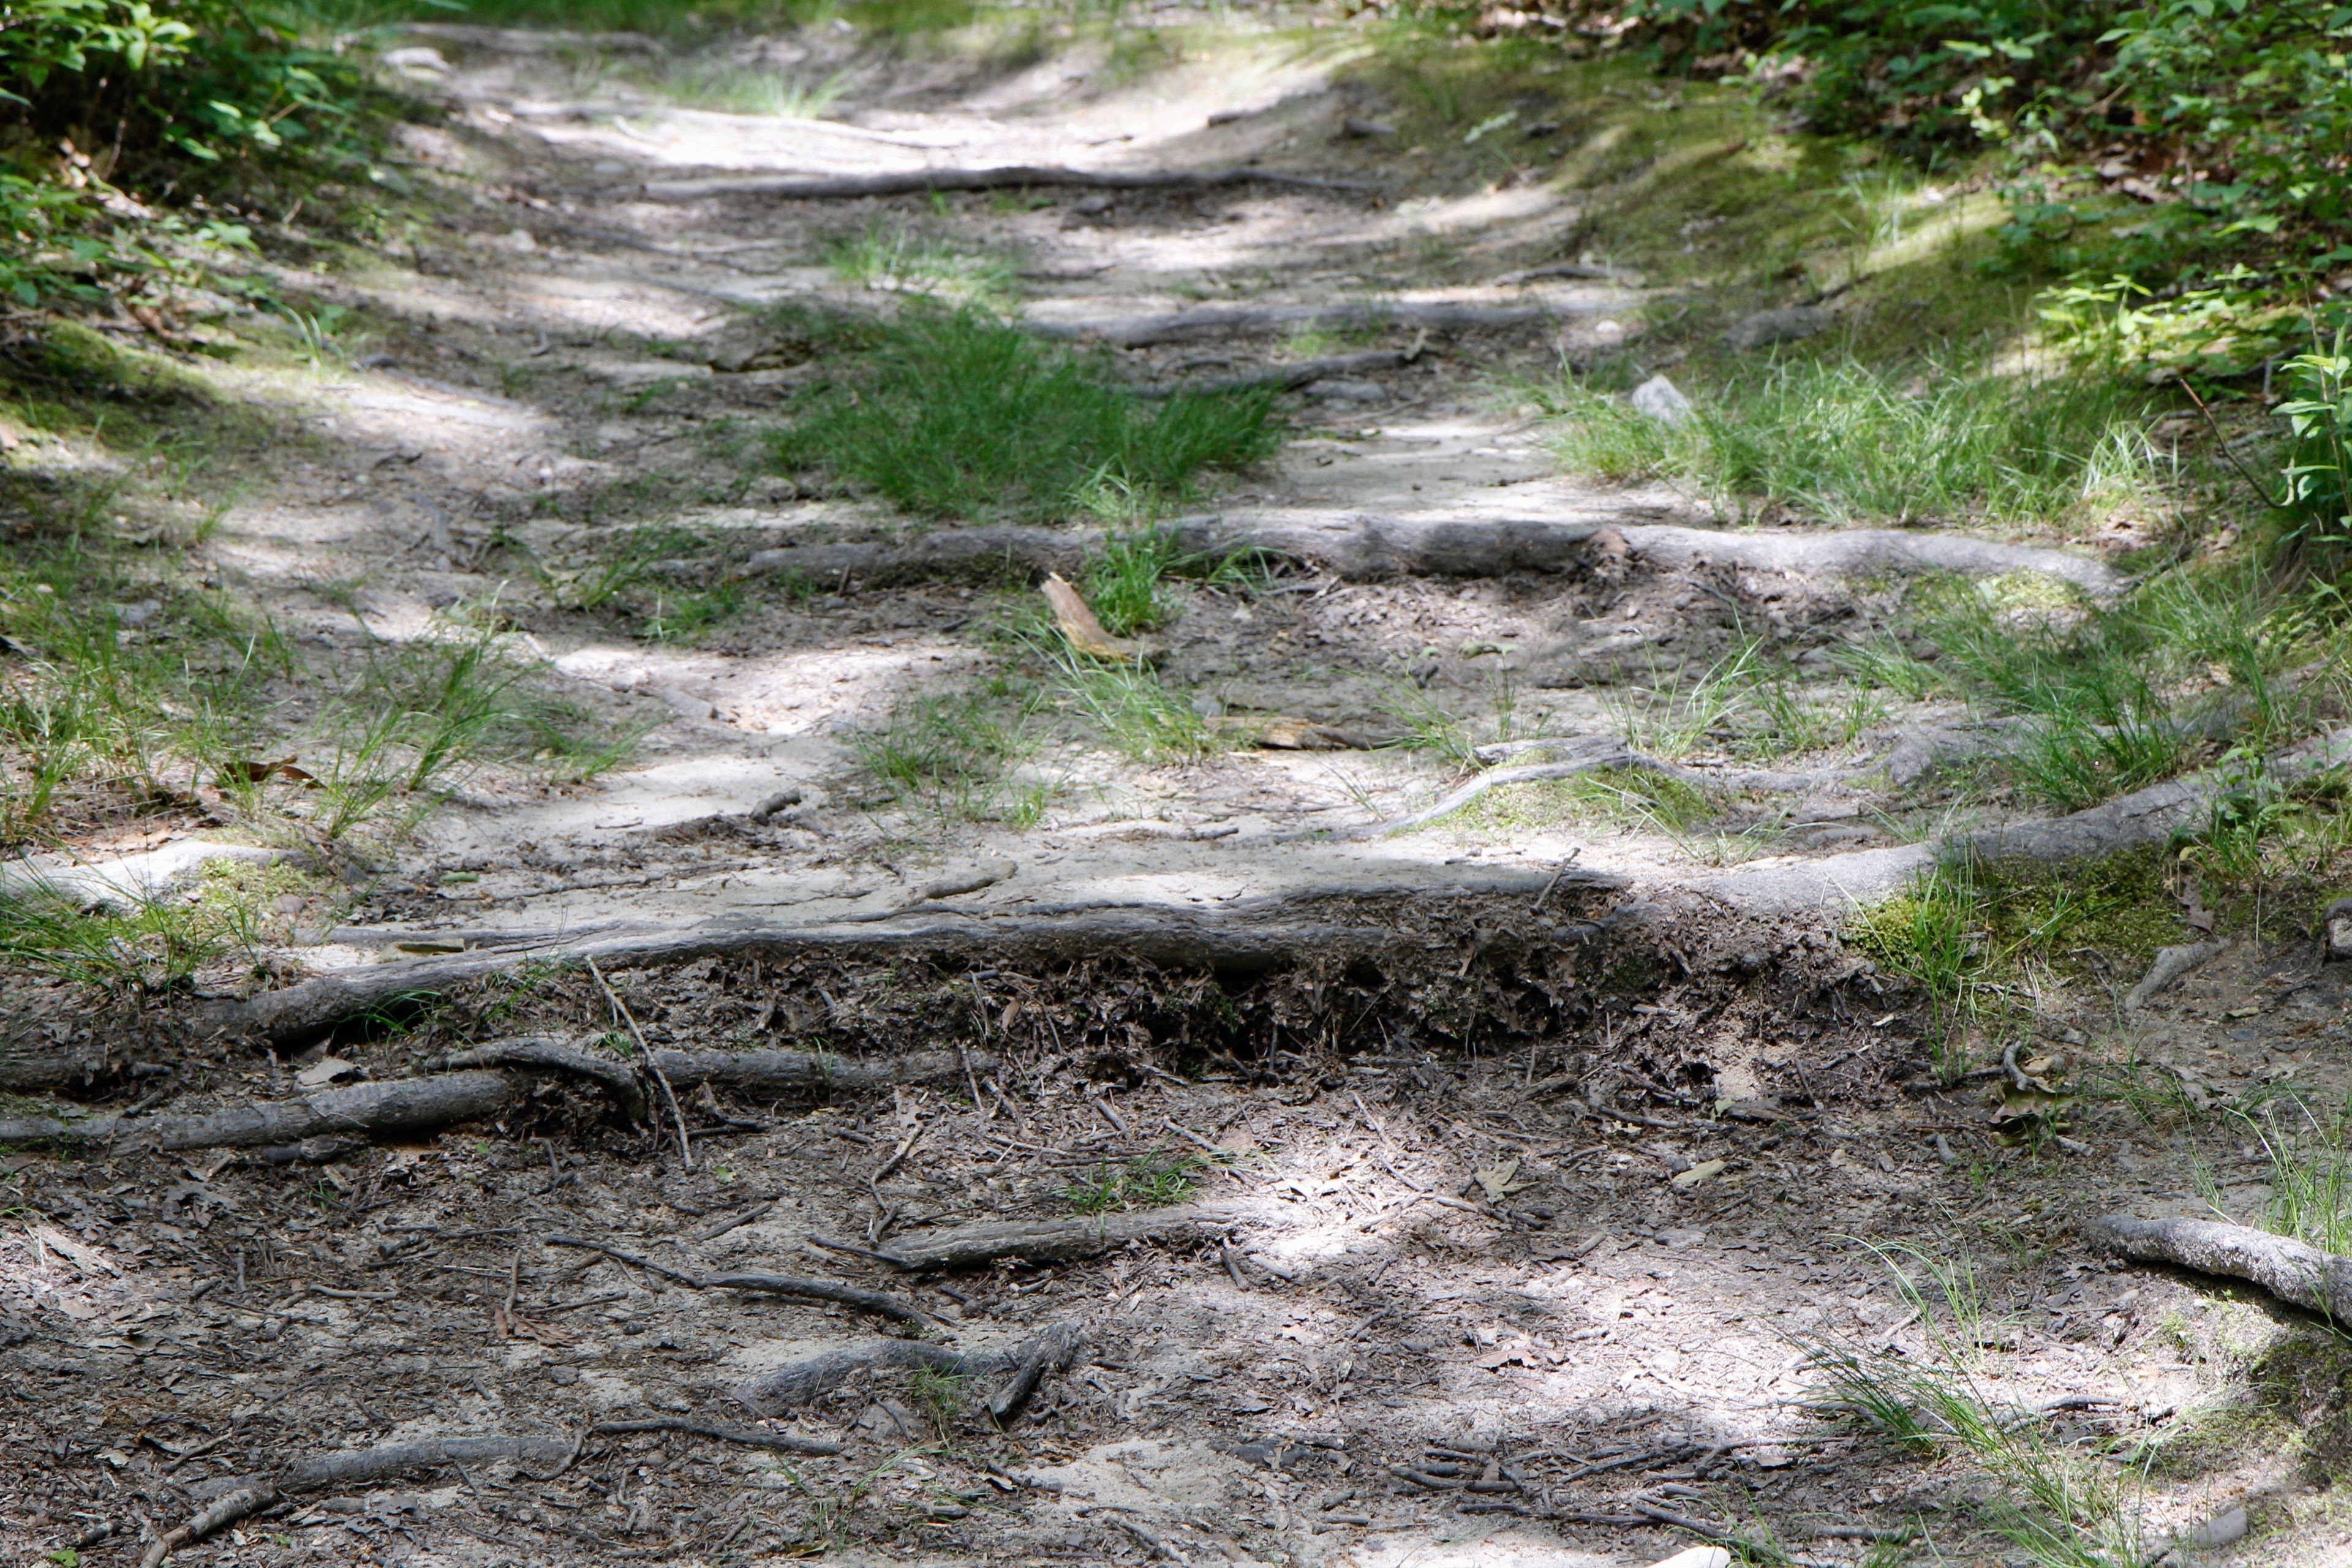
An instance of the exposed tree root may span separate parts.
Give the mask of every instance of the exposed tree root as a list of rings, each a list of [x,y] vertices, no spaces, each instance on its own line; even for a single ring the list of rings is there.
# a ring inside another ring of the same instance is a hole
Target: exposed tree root
[[[551,1236],[546,1239],[551,1246],[596,1252],[694,1289],[730,1289],[831,1302],[861,1311],[919,1326],[934,1325],[939,1321],[898,1298],[835,1281],[763,1273],[706,1275],[678,1270],[639,1255],[603,1244],[562,1236]]]
[[[1130,389],[1137,396],[1161,398],[1182,395],[1206,395],[1268,388],[1291,391],[1327,378],[1396,367],[1412,362],[1414,356],[1410,351],[1376,351],[1302,361],[1225,376],[1175,383],[1135,386]]]
[[[336,1488],[362,1487],[415,1471],[503,1460],[536,1465],[568,1463],[577,1451],[575,1443],[560,1437],[497,1435],[473,1437],[437,1437],[318,1456],[296,1463],[286,1472],[281,1484],[289,1491],[308,1491]]]
[[[1584,756],[1550,763],[1531,763],[1489,770],[1449,791],[1425,807],[1402,816],[1350,829],[1346,836],[1356,838],[1371,837],[1414,829],[1446,817],[1492,790],[1512,784],[1565,779],[1614,768],[1654,768],[1657,765],[1612,742]]]
[[[647,1113],[647,1098],[635,1070],[612,1058],[595,1056],[550,1037],[521,1037],[492,1042],[451,1054],[425,1065],[427,1073],[485,1068],[504,1068],[556,1072],[587,1079],[602,1086],[632,1123],[642,1123]]]
[[[2200,822],[2233,781],[2210,770],[2156,784],[2078,813],[1948,836],[1927,843],[1837,855],[1720,877],[1703,884],[1705,891],[1755,914],[1773,914],[1871,902],[1898,893],[1919,874],[1945,860],[2062,862],[2100,858],[2167,840]],[[2312,739],[2269,761],[2270,775],[2282,781],[2305,777],[2352,761],[2352,730],[2338,730]]]
[[[660,1432],[670,1432],[707,1437],[713,1440],[782,1452],[816,1456],[838,1456],[845,1452],[840,1446],[793,1435],[740,1426],[732,1424],[671,1416],[595,1423],[589,1430],[592,1436],[614,1436]]]
[[[1055,1323],[1032,1340],[1005,1350],[961,1352],[939,1345],[912,1340],[881,1340],[833,1351],[772,1370],[737,1386],[735,1397],[756,1415],[770,1416],[806,1405],[862,1371],[922,1367],[950,1376],[992,1376],[1013,1372],[1017,1382],[1025,1377],[1034,1391],[1037,1374],[1026,1370],[1034,1363],[1038,1373],[1065,1370],[1075,1361],[1084,1342],[1082,1331],[1075,1323]]]
[[[1129,348],[1222,335],[1318,331],[1349,331],[1391,327],[1445,332],[1512,330],[1547,323],[1563,313],[1577,313],[1574,307],[1538,302],[1486,305],[1444,301],[1375,300],[1333,305],[1255,306],[1209,304],[1161,314],[1050,318],[1026,317],[1024,325],[1041,336],[1097,342]]]
[[[778,957],[822,953],[848,958],[984,944],[993,959],[1056,960],[1117,952],[1164,965],[1255,973],[1290,964],[1303,952],[1374,956],[1400,946],[1398,935],[1364,907],[1368,901],[1415,896],[1461,896],[1532,879],[1529,893],[1544,880],[1532,873],[1514,879],[1487,874],[1443,885],[1340,885],[1235,903],[1214,910],[1093,905],[1009,914],[920,905],[884,927],[853,924],[786,929],[698,928],[611,932],[575,945],[467,952],[339,972],[247,998],[204,1005],[193,1020],[205,1030],[289,1042],[310,1037],[349,1017],[446,990],[527,961],[583,962],[592,956],[607,969],[676,964],[708,957]],[[825,1087],[854,1089],[910,1079],[899,1068],[870,1080],[860,1062],[790,1053],[660,1052],[655,1056],[675,1086],[689,1087],[707,1080],[756,1094]],[[1580,868],[1560,890],[1620,889],[1622,879]],[[940,1079],[961,1071],[953,1056],[907,1058],[927,1065],[937,1061]]]
[[[935,168],[863,175],[824,176],[741,176],[646,182],[640,191],[646,199],[663,202],[687,202],[719,197],[760,196],[776,200],[849,200],[952,191],[1056,187],[1119,190],[1209,190],[1255,183],[1341,193],[1371,193],[1379,187],[1245,166],[1207,171],[1099,171],[1041,165],[1013,165],[987,168]]]
[[[1675,524],[1662,520],[1688,512],[1687,504],[1665,491],[1593,491],[1589,503],[1537,519],[1424,514],[1398,518],[1303,510],[1248,517],[1215,515],[1177,519],[1167,526],[1182,551],[1208,556],[1249,551],[1314,563],[1352,581],[1416,575],[1475,577],[1578,570],[1621,537],[1630,553],[1662,570],[1680,570],[1704,563],[1824,577],[1939,572],[1982,577],[2028,571],[2054,575],[2098,596],[2112,596],[2128,585],[2100,561],[2074,552],[1946,534],[1864,530],[1745,533]],[[1007,569],[1072,574],[1101,542],[1101,531],[992,526],[939,530],[905,541],[802,544],[757,552],[742,569],[750,575],[794,573],[825,583],[846,576],[868,585],[963,576],[1001,576]]]
[[[2284,1301],[2324,1315],[2339,1323],[2352,1321],[2352,1260],[2326,1253],[2299,1241],[2247,1226],[2186,1218],[2151,1220],[2110,1215],[2086,1221],[2084,1236],[2107,1250],[2138,1261],[2168,1263],[2203,1273],[2249,1280]]]
[[[0,1121],[0,1142],[107,1142],[134,1139],[165,1150],[295,1144],[310,1138],[354,1131],[374,1136],[418,1133],[492,1116],[522,1097],[526,1080],[501,1071],[479,1069],[323,1090],[294,1100],[250,1103],[201,1115],[129,1119],[112,1112],[68,1121],[42,1116]]]
[[[137,1142],[163,1149],[298,1146],[309,1140],[353,1134],[370,1138],[419,1133],[488,1118],[523,1099],[529,1080],[515,1073],[487,1068],[467,1068],[422,1077],[324,1089],[297,1100],[248,1103],[203,1114],[135,1119],[115,1112],[82,1118],[27,1117],[0,1121],[0,1143],[49,1142],[83,1144]],[[881,1063],[854,1062],[790,1051],[660,1051],[653,1055],[674,1084],[716,1083],[754,1095],[780,1096],[815,1089],[862,1089],[950,1079],[962,1073],[964,1058],[991,1070],[995,1058],[980,1054],[919,1053]],[[532,1068],[576,1072],[609,1089],[614,1085],[604,1063],[541,1037],[478,1047],[447,1060],[515,1060]],[[633,1079],[625,1087],[641,1119],[646,1101]]]
[[[1516,572],[1556,572],[1585,564],[1602,530],[1613,528],[1632,554],[1655,570],[1678,571],[1706,563],[1824,578],[1939,573],[1981,577],[2029,571],[2056,576],[2101,597],[2121,593],[2127,582],[2093,556],[1953,534],[1875,530],[1727,531],[1639,521],[1645,503],[1617,492],[1595,492],[1591,510],[1539,519],[1453,518],[1426,514],[1392,518],[1298,510],[1248,520],[1208,519],[1178,524],[1181,540],[1201,550],[1248,548],[1318,562],[1349,579],[1416,575],[1492,576]],[[1681,501],[1660,499],[1646,504],[1654,515],[1682,510]]]
[[[979,1268],[1003,1258],[1017,1258],[1031,1263],[1058,1262],[1098,1256],[1137,1240],[1159,1240],[1181,1235],[1211,1234],[1232,1222],[1234,1215],[1226,1210],[1181,1207],[1097,1215],[1050,1222],[987,1222],[896,1239],[887,1250],[855,1249],[906,1272]]]
[[[2221,952],[2223,944],[2216,941],[2168,946],[2159,949],[2147,975],[2126,995],[2122,1005],[2126,1013],[2137,1011],[2168,985]]]

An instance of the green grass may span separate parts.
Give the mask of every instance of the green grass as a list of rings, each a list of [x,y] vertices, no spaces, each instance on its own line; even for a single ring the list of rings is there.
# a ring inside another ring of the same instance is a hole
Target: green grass
[[[1049,671],[1048,680],[1061,708],[1082,718],[1112,747],[1138,762],[1153,764],[1197,760],[1221,748],[1221,731],[1181,692],[1171,689],[1149,665],[1141,662],[1114,663],[1079,656],[1057,637],[1033,642]]]
[[[1836,1413],[1916,1457],[1958,1457],[1990,1484],[1978,1508],[1983,1524],[2037,1568],[2138,1568],[2148,1560],[2141,1519],[2148,1455],[2116,1445],[2081,1446],[2053,1435],[2049,1418],[2021,1407],[2006,1390],[1997,1352],[1974,1266],[1964,1257],[1938,1259],[1913,1247],[1874,1247],[1927,1342],[1921,1352],[1906,1355],[1879,1346],[1817,1343],[1812,1356]]]
[[[1080,584],[1085,597],[1109,636],[1125,637],[1157,628],[1178,613],[1181,599],[1168,588],[1171,582],[1181,580],[1247,595],[1262,591],[1266,580],[1265,563],[1255,552],[1193,554],[1183,551],[1176,535],[1165,530],[1143,526],[1111,530],[1088,557]]]
[[[1633,750],[1660,761],[1676,761],[1705,752],[1718,752],[1744,761],[1767,761],[1849,744],[1885,718],[1883,708],[1864,690],[1827,700],[1811,695],[1795,670],[1762,638],[1744,637],[1695,676],[1685,669],[1653,670],[1647,682],[1616,689],[1605,700],[1610,717]]]
[[[1538,390],[1538,402],[1559,420],[1553,447],[1567,466],[1614,480],[1664,479],[1738,515],[1768,504],[1832,524],[1924,522],[2060,525],[2090,502],[2153,486],[2158,457],[2147,434],[2153,402],[2147,389],[2116,376],[2086,372],[2039,378],[1922,363],[1884,365],[1800,356],[1728,367],[1718,379],[1685,384],[1696,414],[1684,426],[1673,426],[1635,411],[1622,399],[1571,378]]]
[[[2268,1107],[2261,1116],[2241,1111],[2241,1116],[2263,1149],[2271,1168],[2263,1212],[2254,1219],[2262,1227],[2338,1256],[2352,1255],[2352,1101],[2317,1109],[2298,1098]],[[2233,1215],[2231,1223],[2246,1223]]]
[[[1164,509],[1184,498],[1203,468],[1242,467],[1271,455],[1279,442],[1267,394],[1142,400],[1111,384],[1105,370],[1087,360],[1041,342],[984,311],[911,302],[894,321],[874,327],[828,384],[803,400],[773,447],[775,461],[786,471],[817,470],[875,491],[918,517],[962,521],[1056,521],[1087,515],[1130,516]]]
[[[23,881],[0,895],[0,964],[37,973],[116,997],[156,998],[185,987],[199,971],[240,952],[250,954],[289,937],[293,918],[277,911],[274,900],[289,893],[314,900],[329,910],[339,907],[346,896],[289,865],[216,860],[185,890],[145,893],[95,906],[85,896],[39,880]]]
[[[2031,995],[2053,979],[2085,978],[2121,989],[2138,977],[2158,947],[2184,939],[2178,904],[2168,887],[2165,852],[2142,849],[2095,861],[2055,865],[1959,863],[1940,866],[1918,878],[1906,893],[1852,914],[1843,934],[1846,944],[1920,989],[1931,1005],[1930,1041],[1947,1075],[1966,1069],[1965,1049],[1974,1035],[1996,1049],[2032,1026]]]
[[[1164,1207],[1183,1202],[1195,1189],[1194,1173],[1203,1163],[1198,1155],[1180,1155],[1171,1158],[1150,1156],[1114,1165],[1105,1161],[1096,1171],[1081,1175],[1064,1189],[1064,1197],[1073,1213],[1090,1215],[1135,1208]]]
[[[1006,309],[1018,295],[1018,271],[1013,258],[963,247],[940,236],[927,234],[903,221],[876,221],[853,233],[835,236],[824,247],[825,261],[845,282],[863,289],[932,296],[950,303],[982,305],[993,310]]]
[[[746,595],[740,584],[723,582],[705,589],[668,589],[656,594],[649,612],[643,616],[639,624],[640,634],[650,640],[670,642],[688,642],[742,612]]]
[[[1012,774],[1019,763],[1035,752],[1042,741],[1034,724],[1040,694],[1004,679],[950,694],[908,697],[896,705],[882,726],[853,731],[848,739],[862,770],[888,797],[954,822],[1000,821],[1021,828],[1040,819],[1051,790],[1045,784],[1016,785]]]
[[[2171,775],[2195,761],[2211,745],[2200,722],[2211,715],[2231,742],[2266,750],[2299,731],[2308,719],[2314,692],[2294,690],[2283,678],[2292,667],[2328,653],[2336,636],[2331,618],[2308,595],[2279,590],[2259,563],[2242,561],[2223,567],[2168,572],[2114,609],[2093,612],[2002,603],[2000,584],[1929,585],[1914,599],[1913,624],[1940,652],[1929,667],[1880,643],[1855,657],[1894,685],[1919,682],[1970,700],[1992,714],[2032,721],[2004,763],[2029,795],[2060,810],[2073,811]]]

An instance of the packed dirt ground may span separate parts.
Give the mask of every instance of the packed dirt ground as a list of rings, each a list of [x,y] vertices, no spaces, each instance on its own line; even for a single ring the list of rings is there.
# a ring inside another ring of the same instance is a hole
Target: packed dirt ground
[[[0,1303],[0,1539],[12,1561],[196,1563],[851,1561],[1630,1566],[1715,1541],[1756,1563],[2341,1563],[2347,1362],[2333,1325],[2246,1285],[2122,1262],[2078,1234],[2098,1214],[2258,1215],[2275,1176],[2261,1107],[2343,1101],[2346,982],[2318,907],[2206,909],[2140,824],[2185,822],[2203,799],[2147,790],[2072,816],[1953,779],[2009,733],[1942,694],[1872,688],[1841,650],[1916,639],[1900,614],[1917,578],[1948,574],[2027,610],[2111,603],[2150,531],[1838,531],[1794,510],[1738,519],[1705,496],[1570,476],[1546,446],[1538,384],[1686,314],[1823,310],[1822,288],[1696,302],[1587,252],[1590,194],[1532,172],[1592,109],[1564,86],[1485,133],[1398,147],[1397,105],[1345,40],[1299,45],[1229,19],[1151,49],[1074,37],[1007,56],[906,48],[826,26],[741,46],[735,62],[843,86],[820,118],[681,107],[640,86],[668,45],[435,24],[401,37],[384,69],[426,105],[400,135],[413,214],[373,246],[269,261],[310,310],[301,352],[228,353],[194,310],[142,344],[252,421],[240,483],[155,481],[93,527],[185,543],[155,602],[226,584],[320,671],[493,644],[608,752],[569,772],[488,760],[349,840],[257,827],[330,770],[315,752],[164,789],[130,815],[102,795],[8,874],[118,902],[260,879],[253,942],[115,1006],[89,1003],[98,959],[11,982]],[[825,312],[881,313],[922,289],[980,292],[1148,387],[1355,356],[1279,393],[1287,438],[1189,500],[1150,664],[1173,713],[1037,673],[1045,573],[1080,578],[1108,528],[908,520],[875,495],[765,463],[762,421],[835,363]],[[1980,851],[2126,852],[2084,884],[2100,923],[1975,1014],[1915,982],[1876,908],[1962,839]],[[292,1116],[217,1138],[190,1120],[467,1073],[488,1109],[458,1126]],[[919,179],[1013,167],[1216,174],[1192,186],[1026,183],[932,192]],[[1936,1386],[1991,1421],[1986,1445],[1891,1422],[1870,1394]],[[978,1222],[1028,1223],[950,1267],[906,1265],[926,1239]],[[26,432],[11,461],[65,485],[95,447]],[[1761,647],[1794,684],[1732,703],[1725,661]],[[2216,937],[2181,978],[2135,994],[2156,951]],[[789,181],[901,177],[893,195],[812,194]],[[710,1053],[797,1050],[755,1080]],[[342,676],[272,689],[298,717]],[[2325,733],[2281,764],[2315,773],[2339,758]]]

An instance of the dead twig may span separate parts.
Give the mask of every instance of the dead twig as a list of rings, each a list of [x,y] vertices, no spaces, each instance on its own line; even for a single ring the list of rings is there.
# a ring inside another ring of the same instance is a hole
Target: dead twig
[[[840,1447],[811,1438],[720,1423],[672,1416],[595,1423],[589,1430],[594,1436],[611,1436],[658,1432],[674,1432],[777,1451],[818,1456],[838,1456],[846,1451]]]
[[[568,1237],[548,1237],[547,1245],[599,1253],[693,1289],[731,1289],[831,1302],[874,1315],[923,1326],[936,1326],[939,1321],[909,1303],[886,1294],[834,1281],[771,1274],[706,1275],[677,1269],[635,1253],[599,1243]]]
[[[278,1495],[276,1487],[265,1481],[229,1492],[186,1521],[150,1542],[140,1561],[140,1568],[156,1568],[178,1547],[205,1539],[232,1522],[275,1502]]]
[[[593,955],[588,957],[585,964],[621,1021],[626,1025],[637,1046],[642,1064],[656,1083],[673,1119],[684,1169],[693,1169],[692,1152],[681,1110],[670,1080],[661,1068],[632,1013],[603,974]]]

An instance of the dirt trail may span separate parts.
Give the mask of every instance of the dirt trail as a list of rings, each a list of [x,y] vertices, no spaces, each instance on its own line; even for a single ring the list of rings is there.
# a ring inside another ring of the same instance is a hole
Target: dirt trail
[[[1030,323],[1108,342],[1138,384],[1248,371],[1352,310],[1346,344],[1412,356],[1290,393],[1297,437],[1178,527],[1294,558],[1270,594],[1188,588],[1161,671],[1211,711],[1395,736],[1401,693],[1556,743],[1486,763],[1554,767],[1686,700],[1710,663],[1759,631],[1791,653],[1817,705],[1843,700],[1826,631],[1884,624],[1895,575],[1930,568],[2113,585],[2089,553],[1773,529],[1725,533],[1689,499],[1561,479],[1508,384],[1639,330],[1650,298],[1625,282],[1514,277],[1562,257],[1578,215],[1549,187],[1419,192],[1348,119],[1374,110],[1327,52],[1231,46],[1129,80],[1087,49],[1012,69],[870,54],[824,35],[773,43],[797,67],[859,67],[825,121],[711,113],[593,92],[534,35],[427,27],[408,74],[453,110],[404,145],[453,194],[444,227],[314,288],[394,324],[380,363],[305,383],[312,438],[264,504],[232,507],[208,550],[321,653],[439,636],[438,611],[497,597],[575,700],[645,737],[631,761],[576,788],[487,772],[423,827],[361,912],[289,951],[320,997],[343,985],[407,1032],[320,1034],[357,1004],[296,1016],[264,1055],[195,1030],[173,1111],[403,1074],[465,1046],[520,1034],[677,1047],[818,1040],[855,1057],[955,1045],[963,1071],[837,1102],[694,1087],[643,1126],[566,1077],[533,1077],[477,1135],[220,1153],[11,1158],[33,1227],[4,1273],[10,1552],[121,1553],[281,1461],[426,1438],[540,1439],[310,1491],[173,1561],[723,1562],[827,1552],[846,1561],[1214,1562],[1481,1568],[1650,1563],[1695,1538],[1675,1518],[1772,1533],[1803,1562],[1862,1562],[1860,1527],[1931,1534],[1943,1562],[1998,1561],[1988,1482],[1817,1418],[1819,1343],[1924,1345],[1914,1310],[1856,1237],[1936,1249],[1959,1231],[1992,1253],[2007,1402],[2088,1401],[2052,1417],[2056,1437],[2159,1436],[2206,1401],[2309,1395],[2229,1384],[2228,1347],[2304,1331],[2255,1293],[2112,1270],[2068,1239],[2078,1212],[2191,1207],[2160,1107],[2085,1108],[2073,1142],[2011,1147],[1974,1088],[1922,1096],[1924,1014],[1835,939],[1844,891],[1908,874],[1935,828],[1889,781],[1903,744],[1965,746],[1957,709],[1899,708],[1765,773],[1726,751],[1681,763],[1709,793],[1705,821],[1630,826],[1514,804],[1382,834],[1470,774],[1428,749],[1244,750],[1156,767],[1076,741],[1029,764],[1051,789],[1034,824],[954,825],[874,796],[848,734],[986,666],[1002,574],[859,567],[933,542],[875,503],[710,483],[727,419],[765,414],[811,371],[779,353],[767,307],[877,304],[821,261],[826,239],[894,220],[1017,259]],[[2096,1006],[2048,1023],[2168,1061],[2173,1093],[2310,1067],[2308,1033],[2340,1034],[2341,981],[2309,951],[2241,946],[2137,1018]],[[781,1366],[873,1335],[845,1309],[692,1284],[548,1239],[561,1234],[643,1253],[674,1272],[821,1274],[903,1294],[975,1372],[862,1372],[793,1409],[743,1393]],[[1070,1261],[899,1279],[868,1255],[927,1228],[1160,1200],[1182,1155],[1193,1202],[1216,1207],[1215,1230]],[[658,567],[683,586],[742,576],[750,607],[694,646],[652,643],[557,602],[521,563],[588,570],[645,520],[636,495],[715,548]],[[794,202],[748,188],[761,179],[1016,166],[1295,173],[1333,184]],[[2247,1499],[2285,1521],[2320,1478],[2218,1441],[2182,1458],[2147,1499],[2152,1542]],[[1066,1321],[1087,1345],[998,1430],[984,1412],[1004,1352]],[[744,1423],[748,1409],[828,1458],[596,1422]],[[2318,1525],[2244,1561],[2326,1562],[2343,1538]],[[1440,234],[1459,264],[1419,276],[1414,242]],[[606,970],[514,966],[588,947]],[[2262,1016],[2222,1038],[2198,1020],[2252,1005]],[[552,503],[606,494],[612,522]]]

